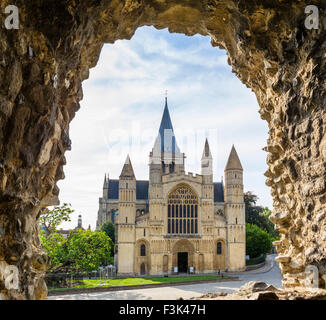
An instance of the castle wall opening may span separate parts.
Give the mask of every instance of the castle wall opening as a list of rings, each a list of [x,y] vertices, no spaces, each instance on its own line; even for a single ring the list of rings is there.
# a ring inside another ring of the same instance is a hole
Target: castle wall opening
[[[318,269],[319,287],[325,288],[325,225],[326,187],[325,183],[326,139],[325,88],[325,61],[322,50],[325,40],[324,21],[320,23],[319,29],[305,29],[305,7],[311,2],[305,1],[287,3],[264,1],[199,1],[195,0],[171,1],[87,1],[69,2],[59,1],[44,1],[37,6],[32,2],[19,2],[20,28],[15,30],[0,29],[2,61],[2,72],[0,92],[0,249],[0,260],[5,267],[13,265],[18,269],[18,288],[6,288],[4,278],[0,277],[1,299],[45,299],[47,291],[44,281],[47,259],[40,246],[38,220],[43,208],[57,204],[59,192],[57,181],[64,178],[63,167],[66,162],[64,153],[72,147],[69,137],[69,124],[77,112],[82,95],[82,81],[88,78],[90,69],[95,66],[104,43],[112,43],[119,39],[130,39],[138,27],[148,25],[161,29],[167,27],[170,32],[179,32],[190,36],[197,33],[212,36],[212,45],[227,50],[229,62],[233,71],[256,95],[260,108],[259,113],[269,126],[269,140],[266,148],[268,168],[265,174],[274,200],[273,220],[282,236],[276,244],[285,287],[305,287],[305,268],[312,265]],[[10,2],[6,0],[1,3],[1,13]],[[320,5],[320,10],[325,10],[324,5]]]

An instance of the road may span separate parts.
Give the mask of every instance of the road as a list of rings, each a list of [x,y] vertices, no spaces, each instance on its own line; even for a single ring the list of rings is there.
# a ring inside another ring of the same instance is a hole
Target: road
[[[129,290],[113,291],[109,292],[91,293],[76,294],[57,296],[51,296],[46,299],[50,300],[175,300],[181,297],[187,299],[200,296],[206,293],[224,291],[222,292],[230,293],[239,288],[248,281],[262,281],[272,285],[277,288],[282,288],[281,281],[282,277],[278,265],[274,260],[277,255],[269,255],[266,266],[261,269],[239,273],[231,273],[239,277],[239,281],[208,283],[195,284],[169,287],[152,288]]]

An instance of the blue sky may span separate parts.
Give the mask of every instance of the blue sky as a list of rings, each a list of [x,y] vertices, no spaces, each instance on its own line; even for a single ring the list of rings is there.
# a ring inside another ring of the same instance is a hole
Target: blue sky
[[[214,181],[220,181],[232,144],[236,147],[244,169],[244,183],[246,191],[250,190],[258,195],[260,205],[272,207],[272,201],[268,187],[265,187],[266,153],[261,149],[267,144],[268,128],[266,123],[260,119],[258,112],[259,107],[254,94],[233,74],[225,52],[211,46],[209,37],[198,36],[189,37],[179,34],[171,34],[166,30],[157,30],[152,27],[139,28],[131,40],[124,40],[104,46],[97,66],[90,70],[90,78],[83,83],[84,96],[81,106],[70,126],[70,135],[72,142],[72,151],[66,153],[67,163],[64,169],[66,178],[58,183],[61,203],[69,202],[76,211],[72,216],[72,222],[61,226],[65,228],[76,227],[78,214],[82,214],[84,227],[90,226],[95,229],[98,206],[98,199],[102,193],[104,173],[109,173],[110,178],[118,178],[127,154],[129,153],[137,179],[148,179],[148,157],[157,135],[164,106],[165,90],[168,90],[168,103],[178,145],[186,155],[186,171],[200,174],[200,161],[206,136],[208,138],[214,161]]]

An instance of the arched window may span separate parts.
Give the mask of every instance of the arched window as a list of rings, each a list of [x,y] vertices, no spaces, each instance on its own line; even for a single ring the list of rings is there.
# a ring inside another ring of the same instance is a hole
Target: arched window
[[[193,192],[191,188],[185,185],[181,185],[168,195],[168,202],[167,207],[168,223],[168,234],[198,234],[198,199],[197,195]]]
[[[223,243],[219,242],[217,244],[217,254],[220,255],[222,254],[222,244]]]
[[[146,248],[145,244],[142,244],[140,247],[140,256],[146,256]]]

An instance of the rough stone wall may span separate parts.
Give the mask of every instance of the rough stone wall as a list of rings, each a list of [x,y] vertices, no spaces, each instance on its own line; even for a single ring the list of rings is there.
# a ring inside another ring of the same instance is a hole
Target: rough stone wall
[[[0,254],[1,265],[16,265],[19,270],[19,289],[8,289],[0,276],[0,288],[3,298],[14,299],[41,299],[47,295],[43,277],[48,261],[41,250],[38,235],[38,218],[42,208],[57,203],[59,191],[56,182],[64,177],[65,151],[70,149],[69,124],[78,108],[82,95],[81,82],[89,76],[89,69],[96,65],[103,43],[112,43],[118,39],[130,39],[139,26],[152,25],[159,29],[168,27],[170,31],[193,35],[197,33],[211,36],[213,45],[227,50],[232,71],[256,94],[260,107],[261,117],[268,122],[270,135],[267,147],[268,157],[267,185],[271,186],[274,203],[273,219],[282,235],[277,247],[280,256],[279,260],[284,276],[284,285],[288,287],[303,285],[303,272],[306,265],[313,264],[319,268],[321,288],[326,285],[322,277],[326,274],[326,237],[325,233],[326,215],[326,188],[325,184],[326,166],[326,125],[324,84],[326,79],[324,58],[326,13],[321,1],[278,0],[111,0],[41,0],[17,1],[2,0],[0,6],[0,23],[5,20],[4,8],[11,3],[19,8],[20,26],[19,30],[0,29]],[[304,28],[305,8],[308,4],[318,4],[320,11],[320,29],[308,30]]]

